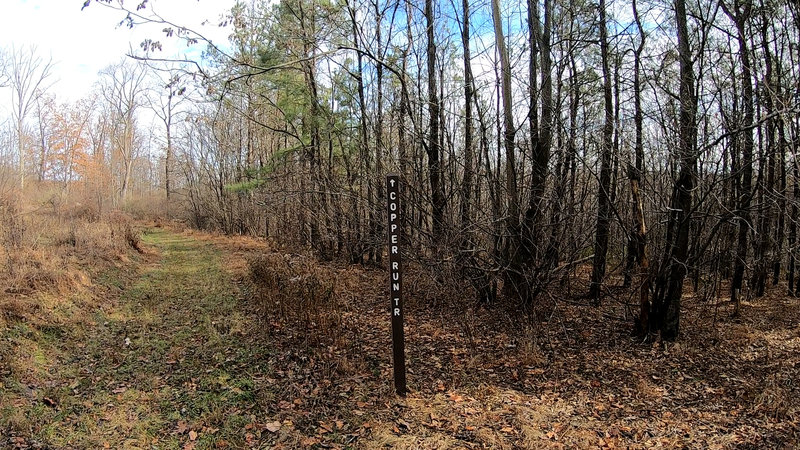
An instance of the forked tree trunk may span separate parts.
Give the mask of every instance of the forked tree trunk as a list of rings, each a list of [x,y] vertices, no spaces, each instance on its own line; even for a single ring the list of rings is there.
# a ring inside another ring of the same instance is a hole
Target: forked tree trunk
[[[775,220],[775,201],[776,197],[775,186],[776,157],[775,134],[775,118],[767,118],[766,123],[766,145],[764,149],[766,153],[767,165],[766,182],[762,187],[763,198],[759,228],[760,238],[756,253],[755,269],[752,282],[755,297],[764,296],[774,247],[773,224]],[[774,102],[772,90],[774,89],[772,59],[768,38],[768,19],[765,14],[762,18],[761,36],[765,62],[764,87],[763,99],[759,99],[764,109],[763,114],[768,115],[774,112]]]
[[[500,15],[499,0],[492,0],[491,4],[495,41],[500,60],[500,93],[502,109],[503,138],[502,147],[505,152],[505,173],[508,210],[506,217],[506,233],[508,237],[506,244],[506,256],[511,263],[505,279],[506,293],[517,296],[525,302],[526,283],[523,264],[520,263],[521,244],[519,196],[517,182],[515,144],[515,130],[513,118],[511,75],[511,69],[502,26],[502,19]]]
[[[632,0],[632,8],[639,34],[639,44],[634,52],[634,112],[635,134],[635,166],[629,166],[628,173],[630,183],[634,225],[629,239],[628,258],[629,263],[626,269],[626,285],[630,284],[630,272],[633,267],[632,262],[638,262],[640,270],[640,281],[639,292],[640,314],[634,328],[634,333],[641,336],[649,331],[650,295],[651,282],[649,260],[647,255],[646,228],[643,204],[640,188],[644,171],[643,118],[643,114],[641,102],[641,56],[644,49],[645,39],[644,28],[639,17],[636,0]]]

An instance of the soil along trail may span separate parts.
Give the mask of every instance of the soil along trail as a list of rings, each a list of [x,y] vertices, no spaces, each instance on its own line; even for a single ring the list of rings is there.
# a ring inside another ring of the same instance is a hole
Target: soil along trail
[[[264,348],[246,341],[244,316],[237,304],[238,289],[222,266],[219,250],[212,244],[162,230],[145,233],[142,240],[161,255],[148,262],[111,305],[89,314],[85,320],[62,326],[35,329],[21,324],[3,332],[14,348],[10,374],[4,374],[0,434],[9,431],[9,437],[0,437],[0,445],[89,448],[106,447],[189,448],[213,445],[242,447],[259,432],[253,424],[258,377],[266,373]],[[123,283],[112,273],[104,282],[114,285]]]

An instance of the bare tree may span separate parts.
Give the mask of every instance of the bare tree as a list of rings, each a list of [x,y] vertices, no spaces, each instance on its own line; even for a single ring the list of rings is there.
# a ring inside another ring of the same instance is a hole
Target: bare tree
[[[8,76],[7,72],[8,66],[8,58],[6,50],[0,47],[0,88],[7,86],[8,82]]]
[[[643,115],[641,97],[642,97],[641,62],[642,54],[645,46],[646,34],[639,13],[636,0],[632,0],[632,7],[633,16],[637,26],[639,38],[638,46],[634,50],[634,79],[633,83],[635,136],[634,154],[634,164],[628,167],[634,222],[634,226],[629,238],[628,257],[625,274],[625,285],[630,285],[631,272],[634,262],[638,261],[640,267],[641,283],[639,290],[640,315],[635,323],[634,332],[641,335],[647,333],[648,317],[650,310],[650,285],[649,262],[647,254],[646,225],[642,198],[640,189],[644,172]]]
[[[736,25],[739,54],[742,66],[742,101],[744,108],[744,121],[743,126],[748,128],[742,133],[743,140],[741,147],[742,152],[741,175],[739,186],[739,200],[737,205],[739,213],[736,258],[734,264],[734,272],[731,284],[731,298],[735,305],[735,311],[737,315],[740,307],[740,291],[742,287],[748,249],[748,234],[751,227],[750,216],[752,169],[754,146],[753,132],[751,128],[754,118],[752,71],[746,26],[752,8],[749,1],[741,2],[736,0],[731,8],[723,1],[720,6]]]
[[[685,0],[676,0],[675,5],[678,45],[680,90],[679,97],[679,139],[678,158],[681,166],[678,177],[674,184],[666,233],[665,246],[660,272],[657,278],[650,317],[650,330],[660,331],[662,339],[671,341],[677,338],[679,329],[681,300],[684,280],[687,273],[687,266],[693,193],[697,177],[696,119],[697,109],[695,93],[695,79]]]
[[[426,148],[430,181],[431,193],[434,239],[440,240],[444,231],[444,218],[446,203],[443,175],[440,158],[441,154],[440,131],[440,114],[441,106],[436,84],[436,51],[434,6],[432,0],[425,0],[424,15],[426,19],[428,86],[429,136]]]
[[[101,72],[102,94],[110,107],[115,117],[113,139],[112,162],[115,154],[119,156],[122,167],[119,175],[119,185],[117,201],[123,202],[127,201],[135,153],[136,121],[138,109],[144,104],[146,70],[144,65],[125,60],[120,63],[110,66]]]
[[[594,247],[595,252],[589,293],[589,297],[598,305],[600,299],[602,282],[605,277],[611,214],[611,201],[610,197],[611,183],[612,138],[614,131],[614,115],[613,111],[611,75],[609,65],[609,47],[606,14],[606,5],[605,0],[600,0],[598,8],[599,12],[599,36],[601,55],[605,117],[601,153],[600,181],[598,189],[598,213],[596,225],[596,235]]]
[[[18,48],[12,47],[10,57],[6,63],[7,82],[12,92],[12,119],[15,127],[18,155],[19,187],[24,190],[25,178],[25,153],[23,136],[25,119],[38,99],[47,88],[46,81],[50,77],[53,66],[52,57],[46,60],[37,54],[37,47]]]
[[[165,133],[164,140],[165,159],[164,172],[164,183],[166,200],[169,200],[174,187],[172,185],[172,174],[174,162],[174,124],[180,105],[185,98],[184,95],[186,88],[183,84],[181,78],[178,74],[170,73],[167,80],[159,79],[161,86],[155,89],[150,89],[150,105],[156,116],[163,124]]]
[[[508,198],[508,209],[506,223],[509,238],[506,247],[507,259],[518,262],[518,255],[520,251],[520,241],[519,196],[517,185],[515,138],[516,129],[514,125],[512,100],[511,71],[508,50],[506,46],[498,0],[491,0],[492,14],[496,47],[499,54],[501,72],[500,76],[503,118],[503,148],[505,152],[506,190]],[[521,265],[517,264],[510,272],[508,277],[510,292],[517,292],[522,298],[526,297],[524,289],[524,280],[521,276]]]

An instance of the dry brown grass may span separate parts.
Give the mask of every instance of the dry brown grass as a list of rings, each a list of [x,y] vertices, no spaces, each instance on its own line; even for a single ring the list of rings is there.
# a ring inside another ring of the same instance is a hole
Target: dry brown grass
[[[26,205],[9,198],[1,198],[0,203],[0,309],[0,327],[6,326],[10,321],[23,320],[35,321],[37,316],[43,318],[47,303],[69,302],[71,297],[90,288],[92,276],[107,267],[128,263],[131,248],[141,252],[138,232],[134,229],[131,217],[117,211],[99,217],[94,209],[78,203],[68,204],[53,201],[45,204]]]

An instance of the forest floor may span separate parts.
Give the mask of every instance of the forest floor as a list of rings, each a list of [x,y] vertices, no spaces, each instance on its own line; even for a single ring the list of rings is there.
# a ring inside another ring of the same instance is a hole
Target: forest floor
[[[424,276],[411,269],[407,274],[406,324],[409,395],[400,399],[392,391],[386,271],[375,268],[327,264],[326,273],[334,275],[338,295],[327,331],[311,318],[287,321],[258,301],[249,280],[248,261],[259,254],[274,253],[289,260],[299,256],[275,250],[261,240],[151,227],[143,231],[144,252],[126,268],[109,268],[96,276],[95,301],[71,301],[69,309],[52,308],[50,317],[10,322],[0,333],[0,448],[468,448],[796,448],[800,443],[800,301],[773,294],[746,304],[739,319],[730,319],[730,306],[685,299],[681,338],[676,344],[644,343],[629,336],[629,321],[619,301],[608,301],[599,309],[561,300],[547,322],[530,323],[498,310],[476,309],[464,301],[445,303],[426,297]]]

